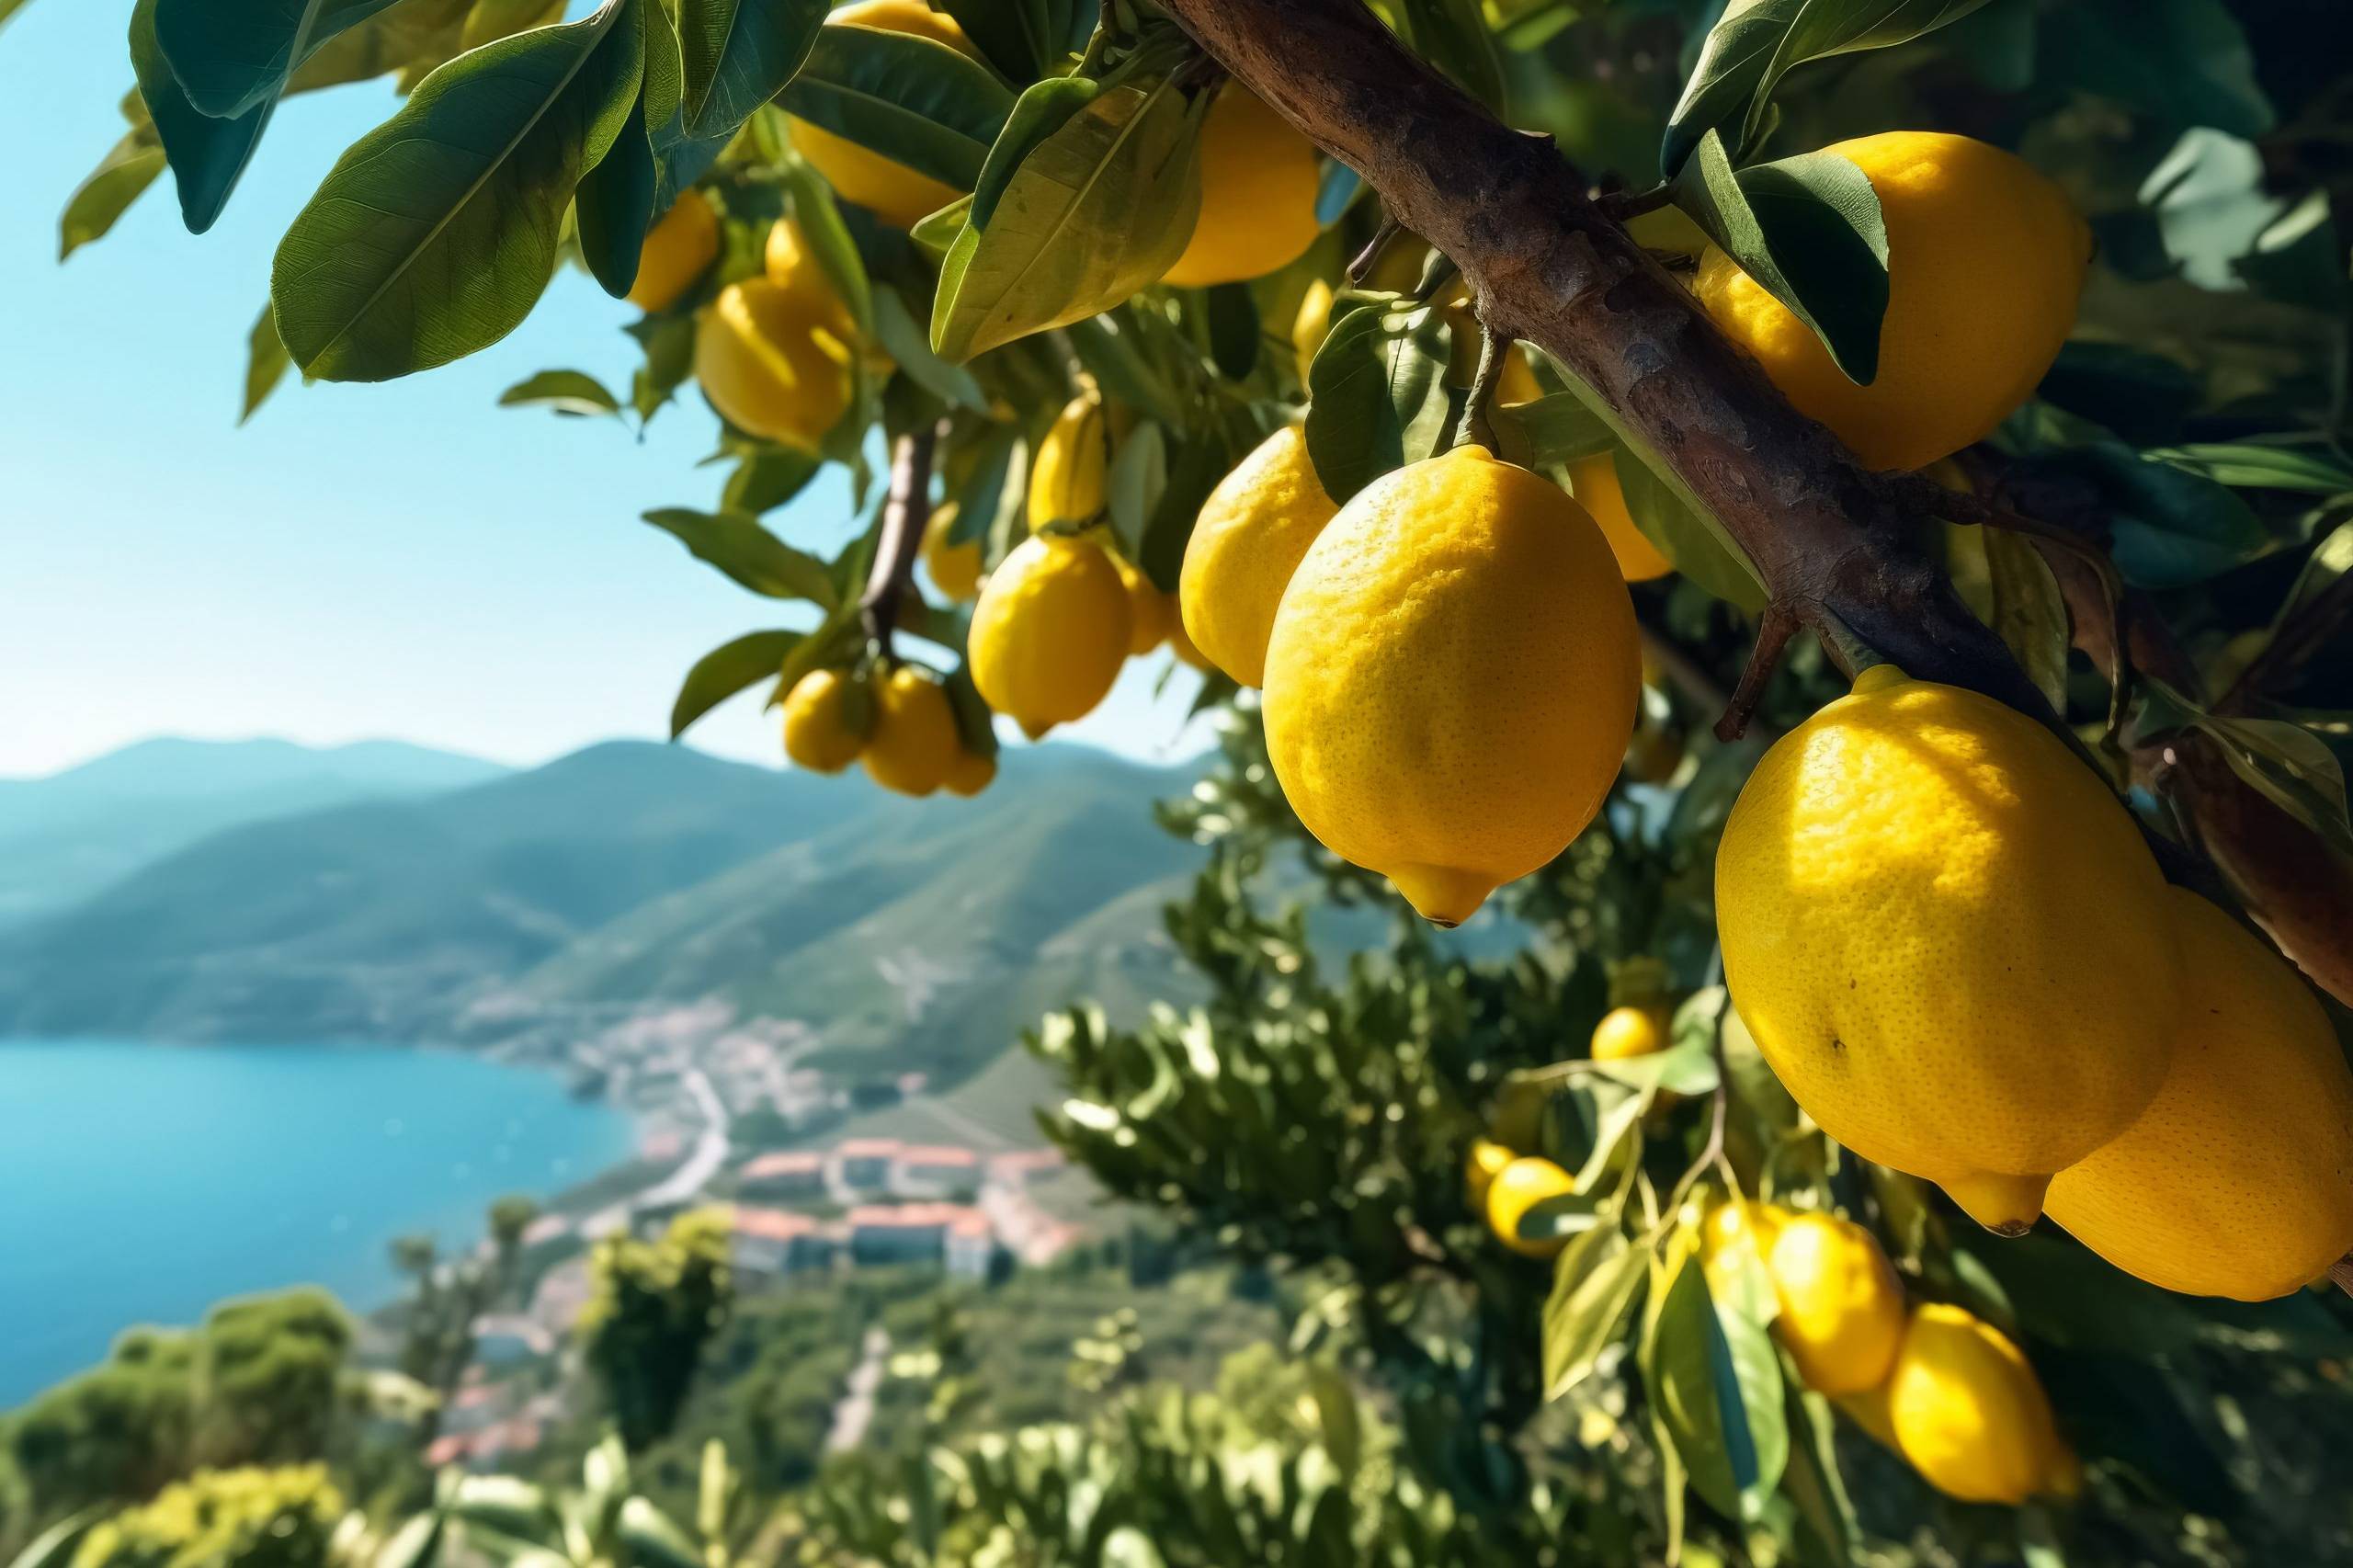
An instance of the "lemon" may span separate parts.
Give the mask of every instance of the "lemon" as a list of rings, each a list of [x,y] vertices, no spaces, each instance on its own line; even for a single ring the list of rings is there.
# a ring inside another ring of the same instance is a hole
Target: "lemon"
[[[1758,1282],[1758,1290],[1771,1290],[1771,1280],[1766,1261],[1782,1223],[1793,1215],[1790,1210],[1763,1202],[1733,1199],[1718,1203],[1703,1219],[1699,1243],[1699,1258],[1712,1298],[1722,1302],[1745,1301],[1751,1279]],[[1756,1303],[1777,1312],[1778,1299],[1770,1303]]]
[[[1108,432],[1102,404],[1096,397],[1083,396],[1071,400],[1038,445],[1030,472],[1027,502],[1028,523],[1033,534],[1053,525],[1084,525],[1094,520],[1105,506],[1105,484],[1108,456]]]
[[[1217,667],[1202,654],[1188,635],[1182,621],[1178,619],[1172,621],[1165,640],[1177,660],[1205,674],[1216,673]]]
[[[1574,1177],[1558,1165],[1541,1157],[1529,1156],[1512,1159],[1491,1176],[1484,1198],[1485,1211],[1492,1232],[1506,1247],[1524,1256],[1540,1258],[1553,1256],[1565,1245],[1566,1236],[1522,1240],[1518,1230],[1524,1216],[1538,1204],[1574,1191]]]
[[[1197,647],[1242,686],[1263,685],[1267,644],[1279,604],[1301,560],[1337,510],[1314,471],[1301,426],[1289,425],[1267,437],[1215,486],[1198,516],[1179,574],[1179,605],[1186,631]]]
[[[1177,619],[1176,597],[1160,590],[1141,569],[1116,554],[1111,557],[1128,598],[1130,631],[1129,653],[1133,656],[1148,653],[1166,641]]]
[[[1733,1000],[1781,1082],[1828,1134],[1866,1158],[1938,1183],[1980,1223],[2014,1234],[2033,1223],[2049,1177],[2122,1131],[2154,1095],[2165,1068],[2179,989],[2160,874],[2131,821],[2097,778],[2035,722],[1977,693],[1908,678],[1884,664],[1777,743],[1758,764],[1730,813],[1716,860],[1719,935]]]
[[[1518,1157],[1511,1149],[1486,1137],[1472,1140],[1465,1159],[1465,1188],[1468,1203],[1473,1210],[1483,1212],[1489,1189],[1496,1175]]]
[[[1631,583],[1655,579],[1672,573],[1673,565],[1636,526],[1629,511],[1612,455],[1606,451],[1570,464],[1568,473],[1572,493],[1594,518],[1607,539],[1624,579]]]
[[[1780,1309],[1775,1328],[1809,1387],[1829,1394],[1859,1392],[1879,1385],[1888,1375],[1905,1333],[1906,1320],[1903,1290],[1893,1269],[1875,1238],[1859,1224],[1827,1213],[1793,1213],[1778,1226],[1767,1260]]]
[[[2168,1290],[2255,1301],[2282,1295],[2318,1277],[2353,1247],[2353,1078],[2325,1014],[2288,964],[2220,910],[2190,892],[2169,889],[2169,910],[2185,978],[2172,1062],[2157,1096],[2125,1131],[2055,1177],[2048,1199],[2052,1217],[2110,1263]]]
[[[694,368],[706,397],[724,418],[745,431],[813,453],[849,404],[851,350],[844,324],[821,302],[764,278],[754,278],[728,286],[701,315],[696,332]]]
[[[666,213],[651,227],[643,240],[636,279],[625,297],[628,302],[649,313],[663,311],[676,301],[717,258],[720,245],[719,218],[709,200],[697,189],[682,192]]]
[[[968,637],[972,672],[979,692],[992,709],[1013,718],[1033,740],[1055,724],[1085,717],[1108,693],[1128,654],[1131,638],[1129,597],[1111,558],[1092,541],[1041,534],[1024,540],[991,574],[972,613]]]
[[[1603,1062],[1622,1061],[1660,1051],[1667,1042],[1665,1018],[1654,1009],[1629,1006],[1613,1008],[1604,1016],[1591,1035],[1589,1052],[1592,1060]]]
[[[866,208],[892,227],[907,228],[965,193],[796,116],[788,121],[791,146],[824,176],[839,197]],[[977,60],[978,54],[955,19],[918,0],[858,0],[832,11],[825,26],[851,25],[923,37]]]
[[[924,796],[934,792],[949,777],[962,751],[950,702],[939,682],[912,666],[901,665],[875,687],[873,725],[860,758],[870,777],[883,787],[904,794]]]
[[[856,689],[852,678],[836,670],[822,669],[802,676],[790,689],[783,703],[782,736],[785,754],[797,766],[824,774],[838,773],[859,756],[866,740],[849,722],[849,709]]]
[[[1823,151],[1852,160],[1869,178],[1881,202],[1888,245],[1888,294],[1875,380],[1860,387],[1840,371],[1812,331],[1712,246],[1701,260],[1692,289],[1703,309],[1728,335],[1754,357],[1796,408],[1831,428],[1870,469],[1917,469],[1982,438],[2031,393],[2072,328],[2090,245],[2088,230],[2057,185],[2008,152],[1966,137],[1925,131],[1893,131],[1833,144]]]
[[[1300,384],[1303,390],[1308,386],[1313,360],[1328,333],[1336,297],[1333,289],[1324,279],[1318,278],[1310,283],[1303,295],[1291,329],[1291,340],[1294,350]]]
[[[1578,835],[1601,803],[1623,756],[1639,698],[1638,645],[1631,603],[1598,529],[1571,498],[1534,474],[1468,445],[1385,475],[1362,489],[1314,539],[1282,596],[1266,655],[1264,718],[1271,760],[1286,796],[1310,831],[1336,855],[1386,875],[1424,917],[1449,926],[1468,918],[1495,886],[1543,866]]]
[[[950,763],[942,779],[943,786],[950,794],[966,798],[976,796],[990,785],[996,776],[998,764],[994,757],[961,748]]]
[[[951,541],[957,517],[957,504],[949,501],[936,509],[927,522],[920,547],[922,560],[937,589],[951,601],[965,602],[976,597],[983,566],[983,541],[977,538],[960,542]]]
[[[1950,1496],[1968,1501],[2017,1505],[2063,1478],[2065,1449],[2046,1396],[2029,1363],[2005,1335],[1958,1306],[1928,1303],[1914,1311],[1886,1386],[1886,1415],[1897,1447],[1926,1481]]]
[[[1239,83],[1230,79],[1220,87],[1202,128],[1199,143],[1200,208],[1190,240],[1162,281],[1176,286],[1196,287],[1255,278],[1290,264],[1307,250],[1320,232],[1314,210],[1320,176],[1314,145]]]

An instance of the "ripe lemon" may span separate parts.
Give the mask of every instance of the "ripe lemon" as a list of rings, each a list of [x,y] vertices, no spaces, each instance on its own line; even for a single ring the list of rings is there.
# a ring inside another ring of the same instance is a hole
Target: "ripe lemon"
[[[1970,138],[1934,132],[1893,131],[1824,148],[1859,165],[1879,196],[1888,241],[1889,290],[1875,380],[1859,387],[1839,370],[1813,332],[1712,246],[1702,258],[1692,288],[1704,311],[1756,360],[1798,410],[1827,426],[1872,470],[1917,469],[1982,438],[2031,393],[2074,325],[2090,233],[2060,187],[2014,154]]]
[[[1108,454],[1108,430],[1102,403],[1091,395],[1072,399],[1038,445],[1031,470],[1027,498],[1027,517],[1033,534],[1055,524],[1086,525],[1103,510]]]
[[[840,198],[869,209],[886,223],[904,229],[961,198],[962,192],[796,116],[788,121],[791,146],[824,176]],[[859,0],[834,10],[824,25],[852,25],[924,37],[977,60],[977,52],[955,19],[918,0]]]
[[[1468,918],[1495,886],[1541,867],[1577,836],[1601,803],[1623,756],[1639,699],[1638,646],[1631,603],[1598,529],[1571,498],[1534,474],[1468,445],[1385,475],[1363,488],[1314,539],[1283,594],[1266,655],[1264,715],[1270,756],[1286,796],[1313,835],[1339,856],[1387,875],[1422,915],[1447,926]]]
[[[1128,598],[1130,621],[1129,653],[1133,656],[1148,653],[1166,641],[1178,618],[1175,597],[1161,591],[1142,570],[1115,553],[1111,558]]]
[[[1091,541],[1042,534],[1022,541],[992,573],[973,610],[968,636],[972,672],[980,693],[991,708],[1013,718],[1033,740],[1057,723],[1075,721],[1093,710],[1108,691],[1128,654],[1131,635],[1129,600],[1117,568],[1104,551]]]
[[[2109,1262],[2167,1290],[2255,1301],[2282,1295],[2313,1279],[2353,1247],[2353,1078],[2325,1014],[2288,964],[2220,910],[2190,892],[2170,889],[2168,912],[2180,949],[2184,987],[2171,1066],[2155,1097],[2131,1128],[2055,1177],[2047,1201],[2052,1217]]]
[[[1568,1238],[1521,1239],[1518,1230],[1524,1216],[1540,1203],[1574,1191],[1574,1177],[1558,1165],[1541,1157],[1529,1156],[1512,1159],[1491,1176],[1483,1200],[1490,1229],[1506,1247],[1528,1257],[1550,1258],[1561,1250]]]
[[[1180,618],[1172,621],[1165,640],[1177,660],[1205,674],[1216,673],[1216,666],[1202,654],[1188,635]]]
[[[968,602],[977,596],[983,564],[983,541],[976,538],[959,543],[951,540],[957,516],[956,503],[947,502],[936,509],[927,522],[921,545],[921,558],[937,589],[953,602]]]
[[[1307,388],[1313,360],[1328,333],[1336,295],[1331,286],[1320,278],[1308,284],[1293,323],[1291,335],[1300,383],[1302,389]]]
[[[838,670],[822,669],[802,676],[790,689],[783,704],[782,736],[785,754],[797,766],[824,774],[838,773],[859,756],[866,740],[849,722],[849,707],[854,692],[854,681]]]
[[[1590,1039],[1589,1054],[1593,1060],[1603,1062],[1621,1061],[1657,1052],[1666,1045],[1665,1020],[1654,1009],[1629,1006],[1613,1008],[1599,1021]]]
[[[2097,777],[2034,721],[1974,692],[1921,681],[1882,664],[1774,745],[1749,778],[1727,820],[1715,865],[1719,931],[1732,998],[1782,1084],[1829,1135],[1864,1157],[1939,1183],[1980,1223],[2012,1234],[2032,1224],[2050,1176],[2120,1133],[2154,1096],[2165,1072],[2179,991],[2162,879],[2131,821]]]
[[[1277,608],[1301,560],[1337,510],[1316,475],[1301,426],[1288,426],[1267,437],[1215,486],[1198,516],[1180,571],[1179,602],[1186,631],[1197,647],[1242,686],[1263,686],[1267,650]]]
[[[625,297],[630,303],[649,313],[663,311],[677,301],[716,259],[720,246],[720,226],[716,210],[699,189],[681,192],[668,211],[650,228],[643,242],[636,280]]]
[[[976,796],[990,785],[996,776],[998,765],[995,757],[960,748],[943,778],[942,785],[950,794],[966,798]]]
[[[922,797],[935,791],[949,776],[962,752],[951,704],[939,682],[912,666],[902,665],[874,687],[874,722],[860,758],[869,775],[880,785],[901,793]]]
[[[1202,128],[1199,145],[1200,206],[1192,236],[1163,280],[1175,286],[1198,287],[1257,278],[1289,264],[1305,252],[1320,233],[1314,210],[1320,176],[1314,146],[1239,83],[1229,79],[1218,91]]]
[[[2065,1447],[2057,1432],[2052,1409],[2032,1367],[2005,1335],[1958,1306],[1927,1303],[1915,1310],[1887,1383],[1887,1418],[1899,1449],[1927,1481],[1949,1495],[1967,1501],[2017,1505],[2063,1477]]]
[[[694,370],[708,400],[730,423],[750,433],[813,453],[849,405],[852,350],[835,314],[800,293],[764,278],[751,278],[725,288],[697,323]]]
[[[1483,1213],[1489,1189],[1496,1175],[1518,1157],[1511,1149],[1486,1137],[1472,1140],[1465,1159],[1465,1187],[1467,1201],[1473,1210]]]
[[[1671,574],[1673,566],[1634,523],[1629,512],[1612,454],[1606,451],[1571,464],[1568,471],[1572,494],[1595,519],[1608,542],[1624,579],[1630,583],[1651,580]]]
[[[1715,1205],[1703,1221],[1699,1241],[1699,1258],[1712,1297],[1721,1301],[1742,1302],[1753,1279],[1759,1290],[1770,1291],[1773,1284],[1766,1262],[1782,1222],[1792,1217],[1792,1211],[1779,1206],[1749,1200],[1727,1200]],[[1756,1304],[1778,1312],[1778,1296],[1772,1302]]]
[[[1793,1213],[1778,1226],[1767,1260],[1781,1311],[1775,1328],[1808,1385],[1824,1393],[1852,1393],[1876,1387],[1887,1377],[1905,1333],[1906,1318],[1902,1285],[1876,1239],[1859,1224],[1827,1213]]]

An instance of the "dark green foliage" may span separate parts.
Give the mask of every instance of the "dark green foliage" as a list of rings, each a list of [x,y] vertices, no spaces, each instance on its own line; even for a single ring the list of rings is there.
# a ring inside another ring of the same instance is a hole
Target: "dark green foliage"
[[[687,1398],[704,1349],[732,1310],[733,1289],[729,1253],[730,1221],[725,1210],[691,1211],[678,1218],[653,1243],[619,1235],[599,1241],[590,1261],[595,1291],[578,1326],[586,1363],[596,1375],[625,1446],[639,1451],[670,1432]]]

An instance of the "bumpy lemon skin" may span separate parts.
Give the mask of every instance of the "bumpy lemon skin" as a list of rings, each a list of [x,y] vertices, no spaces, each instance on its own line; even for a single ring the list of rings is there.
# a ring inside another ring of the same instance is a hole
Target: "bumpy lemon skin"
[[[787,124],[792,147],[824,176],[839,197],[869,210],[888,225],[905,229],[966,194],[802,119],[792,117]],[[851,25],[924,37],[977,60],[977,51],[954,19],[918,0],[858,0],[833,10],[825,25]]]
[[[977,596],[983,569],[983,543],[978,538],[959,543],[951,540],[957,516],[956,503],[949,501],[936,509],[926,523],[920,549],[922,561],[937,589],[952,602],[969,602]]]
[[[2047,1205],[2052,1218],[2090,1248],[2126,1271],[2168,1290],[2254,1301],[2283,1295],[2309,1282],[2353,1248],[2353,1078],[2325,1014],[2288,964],[2220,910],[2190,892],[2168,889],[2169,910],[2181,956],[2184,987],[2171,1066],[2155,1097],[2130,1128],[2053,1179]]]
[[[1540,1203],[1574,1191],[1574,1178],[1557,1164],[1536,1155],[1513,1159],[1492,1176],[1483,1199],[1490,1228],[1506,1247],[1525,1256],[1548,1259],[1564,1247],[1566,1236],[1522,1240],[1518,1230],[1523,1217]]]
[[[727,287],[702,313],[697,326],[693,368],[706,397],[722,416],[743,430],[813,453],[848,407],[851,350],[831,313],[812,306],[804,297],[765,278],[751,278]]]
[[[875,686],[873,725],[859,760],[873,781],[896,792],[919,797],[934,793],[947,779],[962,752],[950,701],[939,682],[908,665],[901,665]]]
[[[852,692],[852,680],[838,670],[824,669],[801,676],[787,695],[783,704],[782,742],[786,756],[797,766],[822,774],[835,774],[847,767],[862,751],[865,739],[847,723],[847,707]]]
[[[1823,148],[1860,166],[1880,199],[1888,240],[1889,290],[1875,380],[1860,387],[1841,373],[1813,332],[1712,246],[1702,258],[1692,290],[1711,319],[1753,356],[1797,409],[1830,427],[1872,470],[1918,469],[1981,439],[2031,393],[2072,328],[2090,246],[2088,231],[2060,187],[2014,154],[1970,138],[1926,131],[1890,131]]]
[[[1958,1500],[2018,1505],[2063,1476],[2066,1447],[2059,1436],[2048,1400],[2030,1364],[2006,1336],[1958,1306],[1926,1302],[1914,1311],[1886,1386],[1886,1417],[1899,1450],[1929,1483]]]
[[[699,190],[682,191],[672,206],[649,230],[642,244],[637,278],[626,296],[628,302],[646,312],[658,312],[673,305],[714,262],[720,247],[720,225],[716,210]]]
[[[1103,404],[1091,396],[1072,399],[1039,443],[1030,472],[1025,512],[1032,533],[1058,525],[1079,526],[1091,522],[1103,510],[1108,458],[1108,429]]]
[[[1315,472],[1301,426],[1288,425],[1262,440],[1212,491],[1197,517],[1181,568],[1178,594],[1185,631],[1198,648],[1240,685],[1256,687],[1264,684],[1267,650],[1277,609],[1301,559],[1338,510]]]
[[[1790,1215],[1777,1228],[1767,1260],[1781,1310],[1774,1328],[1809,1386],[1827,1394],[1856,1393],[1877,1386],[1887,1378],[1905,1333],[1907,1320],[1902,1286],[1877,1240],[1862,1227],[1836,1216],[1815,1212]]]
[[[1639,645],[1630,599],[1602,535],[1574,501],[1534,474],[1468,445],[1377,479],[1348,502],[1310,545],[1279,603],[1266,655],[1264,715],[1270,756],[1286,796],[1313,835],[1339,856],[1386,875],[1421,915],[1445,926],[1467,920],[1494,888],[1546,864],[1583,830],[1601,803],[1623,757],[1639,699]]]
[[[1630,583],[1654,580],[1672,573],[1673,565],[1642,532],[1630,515],[1612,454],[1605,451],[1569,465],[1571,492],[1591,515],[1608,540],[1625,580]]]
[[[1280,268],[1304,254],[1320,233],[1314,210],[1320,175],[1313,145],[1238,82],[1228,80],[1219,90],[1203,124],[1199,147],[1200,208],[1192,236],[1162,281],[1176,286],[1199,287],[1254,278]]]
[[[949,794],[964,798],[976,797],[995,780],[998,768],[995,758],[961,748],[943,777],[942,785]]]
[[[1667,1043],[1664,1019],[1653,1009],[1629,1006],[1610,1009],[1597,1025],[1590,1040],[1589,1054],[1593,1060],[1602,1062],[1623,1061],[1657,1052]]]
[[[1033,740],[1056,724],[1082,719],[1107,696],[1128,653],[1131,637],[1129,600],[1117,568],[1106,552],[1091,540],[1042,534],[1024,540],[992,573],[973,610],[968,635],[969,658],[976,687],[991,708],[1014,719]]]
[[[2160,873],[2130,818],[2101,782],[2041,726],[1989,699],[1880,665],[1770,748],[1742,790],[1719,845],[1714,888],[1726,977],[1734,1003],[1784,1086],[1829,1135],[1866,1158],[1939,1183],[1979,1222],[2010,1234],[2032,1225],[2050,1176],[2121,1132],[2157,1093],[2176,1024],[2179,982]]]

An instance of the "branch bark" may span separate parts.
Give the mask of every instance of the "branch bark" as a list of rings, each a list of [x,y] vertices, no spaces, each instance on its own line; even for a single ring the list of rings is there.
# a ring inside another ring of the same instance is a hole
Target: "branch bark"
[[[929,516],[929,498],[933,457],[942,426],[934,424],[900,435],[894,443],[889,484],[881,515],[876,551],[859,605],[864,630],[886,659],[892,655],[892,641]]]

